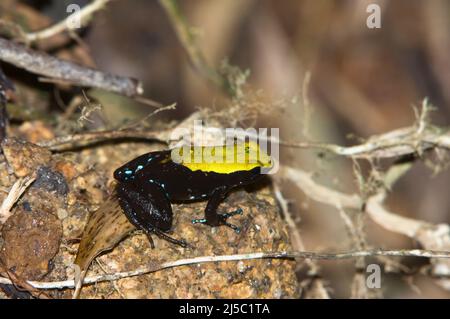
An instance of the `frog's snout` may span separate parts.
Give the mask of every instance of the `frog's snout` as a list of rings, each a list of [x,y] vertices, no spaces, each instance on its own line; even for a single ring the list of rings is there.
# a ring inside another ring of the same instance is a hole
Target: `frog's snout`
[[[114,170],[113,176],[116,180],[122,182],[126,181],[127,177],[127,176],[124,172],[125,170],[121,168]]]

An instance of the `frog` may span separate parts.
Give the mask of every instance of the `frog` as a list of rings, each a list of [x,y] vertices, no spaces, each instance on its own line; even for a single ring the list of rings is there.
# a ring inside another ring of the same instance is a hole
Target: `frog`
[[[218,213],[219,205],[223,202],[231,190],[257,183],[264,177],[263,170],[270,170],[273,164],[270,156],[255,142],[240,143],[236,143],[216,146],[185,146],[167,150],[149,152],[139,156],[116,169],[113,174],[117,182],[116,192],[119,203],[128,220],[138,229],[144,231],[154,247],[150,234],[154,234],[173,243],[186,247],[189,245],[183,240],[178,240],[168,235],[172,228],[173,218],[172,203],[178,203],[207,200],[203,218],[193,219],[192,224],[204,224],[211,227],[226,226],[239,233],[241,228],[228,222],[228,218],[243,212],[241,208],[225,213]]]

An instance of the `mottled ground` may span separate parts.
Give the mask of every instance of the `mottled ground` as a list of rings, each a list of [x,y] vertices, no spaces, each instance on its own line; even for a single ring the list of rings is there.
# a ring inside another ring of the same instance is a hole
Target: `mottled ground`
[[[10,270],[14,271],[24,279],[47,281],[71,279],[74,271],[70,266],[74,260],[80,236],[89,215],[111,194],[114,184],[112,173],[115,168],[136,156],[163,146],[147,143],[125,142],[113,144],[105,144],[64,153],[50,154],[47,150],[19,141],[27,139],[35,142],[43,138],[50,138],[54,135],[51,129],[39,122],[29,122],[19,128],[12,128],[10,136],[17,136],[20,140],[10,139],[4,147],[7,161],[1,157],[0,183],[1,187],[0,200],[4,199],[17,177],[37,173],[37,179],[13,208],[13,214],[2,227],[0,257]],[[238,190],[232,193],[221,206],[220,210],[229,211],[242,207],[243,215],[234,216],[230,221],[242,227],[243,231],[238,234],[226,227],[213,228],[203,225],[193,225],[190,219],[202,217],[206,202],[173,205],[175,218],[172,236],[189,242],[195,248],[185,249],[154,237],[156,248],[152,249],[146,236],[135,231],[110,252],[102,255],[93,262],[88,275],[131,270],[156,262],[170,261],[199,256],[290,250],[288,231],[267,181],[248,190]],[[163,270],[146,275],[87,286],[83,288],[80,298],[298,298],[298,286],[294,270],[295,261],[266,259],[192,265]],[[70,298],[72,290],[50,290],[49,295],[58,298]]]

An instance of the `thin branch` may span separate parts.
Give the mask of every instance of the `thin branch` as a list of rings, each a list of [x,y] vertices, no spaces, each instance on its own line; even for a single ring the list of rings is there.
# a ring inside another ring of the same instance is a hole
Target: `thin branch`
[[[404,235],[418,241],[425,249],[450,251],[450,226],[447,224],[434,224],[423,221],[405,217],[399,215],[391,212],[385,208],[383,204],[388,192],[385,189],[368,198],[365,203],[365,211],[374,222],[383,228],[389,231]],[[361,210],[365,201],[356,194],[351,195],[339,192],[316,183],[309,174],[301,170],[288,167],[281,167],[281,178],[285,178],[290,180],[296,184],[307,196],[319,202],[333,206],[338,209],[345,208]],[[384,178],[387,190],[412,166],[410,163],[401,163],[393,166],[386,174]],[[450,261],[433,261],[435,274],[446,275],[450,274]]]
[[[70,135],[61,136],[51,140],[38,143],[39,146],[48,148],[54,151],[60,151],[70,149],[81,146],[84,146],[95,143],[108,140],[114,140],[127,138],[138,139],[142,139],[162,142],[165,143],[170,136],[172,130],[149,131],[132,129],[124,129],[122,130],[114,130],[102,131],[88,132]]]
[[[62,60],[43,52],[32,50],[24,46],[2,38],[0,38],[0,60],[4,61],[26,70],[55,80],[69,83],[75,85],[99,88],[127,96],[132,97],[143,94],[142,84],[138,81],[132,78],[119,76],[103,72],[68,61]]]
[[[33,296],[36,298],[43,299],[50,299],[51,297],[45,292],[34,287],[28,282],[17,275],[17,274],[10,270],[9,271],[5,265],[4,265],[2,260],[0,258],[0,272],[3,272],[9,279],[4,278],[0,276],[0,283],[3,283],[2,280],[6,279],[7,284],[11,284],[17,287],[28,292]]]
[[[12,214],[11,210],[14,205],[17,201],[22,195],[28,187],[35,179],[35,177],[30,177],[26,176],[28,177],[18,179],[13,185],[7,196],[4,200],[0,208],[0,225],[2,225]]]
[[[94,14],[98,11],[104,8],[111,0],[94,0],[93,2],[85,6],[80,10],[75,12],[68,16],[63,20],[49,27],[39,31],[28,33],[24,35],[25,40],[29,43],[52,37],[64,31],[73,31],[88,24]],[[80,21],[80,26],[69,22],[72,21]]]
[[[121,299],[127,299],[126,297],[121,291],[116,281],[111,281],[112,285],[114,289],[119,295]],[[108,272],[106,269],[107,266],[98,258],[96,258],[95,261],[102,271],[106,274],[108,274]],[[79,295],[75,295],[73,298],[73,299],[77,299]]]
[[[417,153],[421,154],[426,150],[432,148],[440,148],[450,151],[450,130],[435,127],[429,124],[429,113],[434,109],[426,97],[422,102],[420,112],[414,108],[417,120],[415,125],[395,130],[376,136],[372,137],[362,144],[348,147],[323,143],[311,143],[305,142],[297,143],[279,142],[283,145],[301,148],[315,148],[334,153],[334,154],[353,158],[366,158],[370,157],[379,158],[388,158]]]
[[[38,143],[39,146],[46,147],[54,151],[61,151],[74,148],[80,146],[84,146],[95,143],[108,140],[126,139],[138,139],[149,140],[167,144],[170,141],[177,141],[183,138],[185,131],[177,133],[177,128],[185,128],[190,126],[194,121],[199,119],[201,113],[197,112],[194,112],[187,118],[174,127],[169,129],[154,131],[150,131],[127,128],[123,129],[115,130],[88,132],[58,137],[49,141]],[[173,104],[166,107],[162,107],[161,110],[170,109],[175,106]]]
[[[317,142],[301,142],[282,140],[275,136],[262,136],[250,131],[236,131],[236,137],[257,139],[261,141],[277,144],[287,147],[306,149],[315,149],[354,159],[363,158],[376,158],[380,159],[385,158],[399,157],[404,155],[420,153],[420,154],[429,149],[442,149],[450,152],[450,130],[425,124],[421,121],[416,125],[402,128],[387,132],[383,134],[373,136],[364,143],[352,146],[344,146],[333,144]],[[202,131],[206,134],[226,136],[226,130],[222,128],[208,127],[202,127]],[[430,107],[425,104],[423,114]],[[422,120],[427,117],[421,116]]]
[[[407,127],[388,132],[381,135],[371,137],[367,142],[357,145],[346,147],[334,144],[307,142],[296,142],[280,141],[280,145],[298,148],[302,148],[317,149],[330,152],[342,156],[354,158],[365,158],[369,157],[384,158],[390,158],[420,152],[432,148],[440,148],[450,150],[450,131],[446,130],[439,133],[434,129],[430,128],[418,136],[416,128],[411,127]]]
[[[287,200],[284,197],[280,189],[276,183],[274,183],[274,193],[277,200],[280,205],[282,215],[288,226],[290,230],[292,236],[293,248],[296,250],[304,251],[305,247],[299,231],[299,227],[296,226],[295,222],[290,213]],[[310,259],[306,259],[305,262],[309,268],[308,275],[311,279],[316,281],[315,286],[313,286],[315,290],[315,295],[320,297],[322,299],[329,299],[330,297],[325,287],[323,280],[317,276],[320,271],[319,266],[315,260]]]
[[[292,237],[293,246],[295,250],[305,250],[303,242],[301,238],[299,230],[293,218],[292,217],[288,207],[288,202],[284,197],[278,185],[275,182],[273,186],[274,190],[274,194],[280,206],[282,215],[286,222],[290,230]]]
[[[434,148],[450,151],[450,130],[435,127],[419,123],[417,126],[412,126],[395,130],[376,136],[372,137],[364,143],[357,145],[347,147],[333,144],[309,142],[292,142],[281,140],[275,136],[261,136],[250,131],[235,131],[236,137],[258,139],[260,142],[265,141],[289,147],[311,149],[316,149],[329,152],[354,159],[361,158],[388,158],[401,156],[411,154],[421,153],[426,150]],[[155,136],[159,136],[158,132],[138,130],[129,130],[125,131],[118,131],[114,133],[110,131],[78,134],[46,142],[41,145],[52,148],[75,141],[82,140],[86,143],[97,142],[99,138],[100,140],[123,138],[155,139]],[[213,127],[202,127],[202,134],[209,134],[217,139],[217,136],[227,136],[225,129]],[[190,120],[198,119],[198,112],[195,112],[186,120],[178,124],[176,128],[187,128],[191,125]],[[311,181],[307,184],[316,185],[308,176],[297,176],[299,179]],[[167,130],[161,134],[166,138],[162,139],[166,142],[171,134]],[[422,113],[425,113],[428,107],[425,100]],[[297,171],[293,175],[303,175],[308,173]],[[312,191],[311,194],[322,192]],[[222,143],[225,141],[218,141],[217,142]],[[427,117],[421,116],[422,119]]]
[[[307,196],[316,201],[336,207],[342,208],[344,207],[356,209],[361,209],[363,205],[362,199],[356,194],[349,195],[332,189],[319,184],[312,179],[312,174],[299,169],[286,166],[281,166],[277,176],[275,178],[289,179],[297,185]]]
[[[133,271],[121,272],[113,274],[92,276],[84,279],[84,284],[89,284],[107,281],[117,280],[130,277],[137,276],[159,271],[164,269],[195,264],[244,260],[261,259],[293,259],[297,258],[321,260],[338,260],[363,257],[380,256],[405,257],[438,258],[450,258],[450,251],[435,251],[415,249],[411,250],[388,250],[377,249],[373,250],[368,250],[348,252],[332,253],[302,252],[271,252],[267,253],[261,252],[231,255],[211,256],[204,256],[186,259],[182,259],[170,262],[166,262],[137,269]],[[64,280],[66,281],[47,282],[27,281],[31,286],[38,289],[49,289],[74,288],[74,280]],[[6,278],[0,277],[0,284],[11,284],[10,280]]]
[[[222,76],[214,69],[209,66],[202,52],[195,42],[195,39],[190,27],[186,21],[186,20],[179,8],[178,1],[174,0],[159,0],[160,4],[167,14],[179,40],[184,48],[192,64],[200,74],[211,81],[220,88],[226,89],[226,82]]]
[[[160,107],[155,110],[144,117],[136,121],[129,123],[125,126],[120,128],[120,130],[131,129],[134,127],[138,126],[146,121],[155,115],[161,112],[172,110],[176,109],[176,103],[173,103],[173,104],[165,106]]]
[[[345,208],[361,210],[364,202],[358,194],[346,194],[321,185],[314,181],[310,174],[300,169],[288,167],[280,167],[280,177],[284,179],[288,179],[295,183],[307,196],[317,201],[340,209]],[[424,226],[424,222],[400,216],[386,211],[382,204],[386,196],[386,192],[383,192],[372,196],[367,200],[365,209],[373,220],[381,225],[388,230],[403,234],[409,237],[414,237],[417,233],[419,228]],[[392,171],[386,176],[397,176],[394,178],[398,178],[402,175]],[[389,182],[393,183],[393,179]]]
[[[310,102],[308,94],[309,89],[311,81],[311,72],[307,71],[305,74],[302,86],[302,104],[303,108],[302,123],[303,124],[302,133],[304,137],[309,138],[310,136],[310,126],[313,109]]]

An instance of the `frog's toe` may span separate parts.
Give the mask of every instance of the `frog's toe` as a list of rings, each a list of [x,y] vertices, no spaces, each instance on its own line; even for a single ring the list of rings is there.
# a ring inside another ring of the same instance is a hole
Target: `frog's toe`
[[[196,223],[205,224],[207,223],[207,220],[203,218],[204,219],[192,219],[192,224],[198,224]]]
[[[226,218],[236,215],[242,215],[242,208],[237,208],[239,209],[234,210],[231,212],[226,213],[224,214],[220,214],[220,216],[221,216],[226,219]]]
[[[219,214],[221,222],[220,221],[219,225],[215,225],[212,227],[219,226],[226,226],[234,230],[236,233],[240,233],[241,229],[237,226],[233,224],[226,222],[226,219],[231,216],[235,215],[236,214],[230,215],[229,214],[231,213],[227,213],[227,214]],[[208,224],[208,221],[205,219],[193,219],[192,222],[194,224]]]
[[[232,229],[238,234],[241,232],[241,228],[233,224],[226,222],[222,225],[224,225]]]
[[[227,222],[227,219],[233,216],[238,215],[242,215],[243,211],[241,208],[239,208],[234,211],[228,212],[229,213],[218,214],[221,221],[221,224],[226,226],[232,229],[237,233],[240,233],[241,229],[237,226],[233,224]]]
[[[215,227],[224,225],[232,229],[237,233],[240,233],[241,229],[237,226],[233,224],[227,222],[227,219],[233,216],[238,215],[242,215],[243,211],[241,208],[239,208],[235,210],[227,213],[217,214],[217,215],[213,220],[209,220],[205,218],[199,219],[193,219],[192,222],[194,224],[206,224]]]
[[[153,232],[158,236],[163,239],[172,243],[180,246],[184,248],[193,248],[192,246],[183,239],[179,240],[172,237],[157,229],[154,229]]]
[[[232,229],[237,233],[241,233],[239,232],[241,231],[239,227],[233,224],[227,222],[226,220],[231,217],[237,215],[241,215],[243,214],[243,210],[240,208],[230,212],[221,214],[219,215],[222,221],[223,225],[224,225],[231,228]]]

